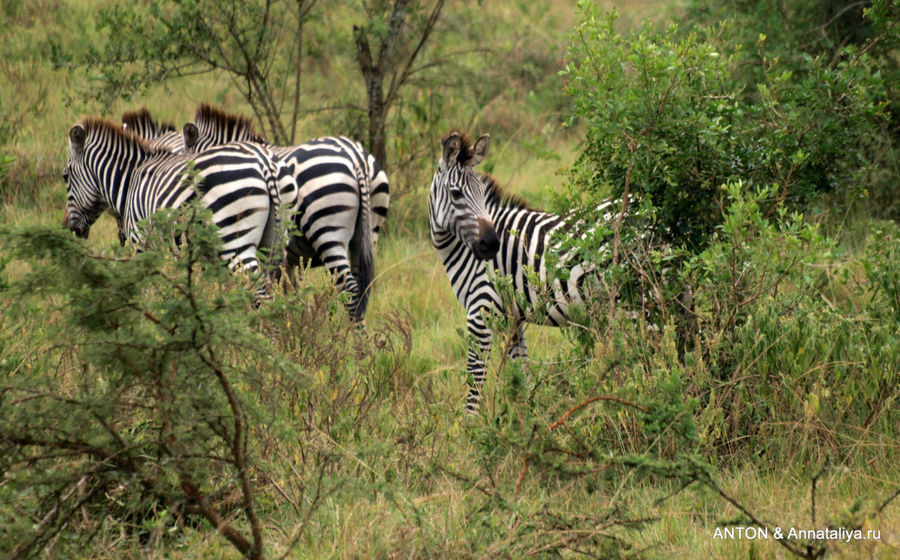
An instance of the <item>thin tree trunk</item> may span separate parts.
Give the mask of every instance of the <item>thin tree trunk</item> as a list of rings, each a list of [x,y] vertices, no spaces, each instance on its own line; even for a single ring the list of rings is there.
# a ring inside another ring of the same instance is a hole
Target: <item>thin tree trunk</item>
[[[404,27],[410,19],[409,15],[411,0],[393,0],[388,21],[388,31],[380,42],[377,54],[373,54],[366,31],[363,27],[355,26],[353,30],[357,51],[357,60],[366,85],[369,124],[368,129],[368,148],[382,167],[387,167],[386,140],[386,130],[389,111],[399,97],[399,91],[415,71],[412,65],[424,48],[439,18],[445,0],[436,0],[422,28],[416,31],[415,44],[410,40],[410,46],[415,45],[403,59],[398,59],[396,54],[404,37]],[[389,75],[390,79],[387,93],[385,93],[385,80]]]
[[[384,102],[383,83],[384,79],[383,68],[384,61],[382,55],[377,62],[373,59],[367,35],[363,28],[354,25],[354,35],[357,48],[357,58],[366,86],[369,127],[368,125],[368,148],[377,161],[384,167],[386,162],[385,131],[384,133],[386,107]]]

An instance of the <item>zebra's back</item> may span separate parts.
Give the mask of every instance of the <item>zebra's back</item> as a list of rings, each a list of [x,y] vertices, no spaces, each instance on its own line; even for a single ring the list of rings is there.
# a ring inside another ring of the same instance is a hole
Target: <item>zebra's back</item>
[[[282,176],[292,174],[296,180],[293,187],[300,190],[295,198],[305,198],[311,195],[320,200],[331,194],[344,192],[349,194],[351,187],[357,196],[359,188],[367,188],[371,201],[371,210],[374,215],[371,226],[376,238],[387,215],[389,206],[389,186],[386,174],[370,153],[358,142],[349,138],[340,136],[331,136],[318,138],[296,146],[273,146],[272,151],[283,166],[279,171]],[[326,190],[316,193],[312,192],[322,188]]]
[[[224,244],[223,257],[230,260],[237,260],[249,268],[256,268],[256,248],[275,243],[271,221],[275,218],[271,197],[278,169],[271,164],[271,156],[261,146],[244,143],[235,143],[214,148],[193,156],[162,154],[146,162],[137,169],[129,189],[123,224],[132,241],[141,244],[141,238],[138,224],[162,208],[177,208],[198,196],[209,209]]]
[[[318,256],[311,246],[323,237],[332,238],[324,243],[324,250],[331,246],[349,247],[352,239],[359,235],[357,228],[341,227],[337,224],[354,224],[358,220],[363,202],[361,189],[366,189],[372,215],[369,226],[375,242],[388,211],[389,199],[388,181],[385,173],[360,143],[344,137],[324,137],[295,146],[271,148],[279,163],[279,184],[281,200],[297,213],[297,225],[304,239],[297,239],[292,245],[293,258],[311,259],[313,265],[317,265]]]

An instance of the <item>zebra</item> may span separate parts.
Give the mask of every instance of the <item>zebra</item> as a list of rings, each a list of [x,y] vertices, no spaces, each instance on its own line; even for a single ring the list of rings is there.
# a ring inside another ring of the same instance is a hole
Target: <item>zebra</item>
[[[389,187],[386,173],[360,143],[342,136],[322,137],[297,146],[273,146],[266,143],[263,137],[254,130],[250,119],[229,113],[203,103],[196,111],[194,122],[186,124],[183,130],[185,153],[196,153],[227,142],[242,141],[261,143],[271,149],[280,167],[278,199],[293,213],[297,235],[292,236],[285,252],[285,263],[289,271],[301,263],[326,267],[334,279],[338,289],[352,295],[346,307],[353,321],[361,324],[364,320],[373,272],[374,247],[388,212],[389,200]]]
[[[175,208],[197,197],[210,209],[223,242],[220,256],[233,268],[242,266],[249,271],[259,271],[258,248],[277,246],[277,222],[271,197],[278,171],[271,166],[271,155],[264,147],[246,143],[229,144],[194,156],[174,154],[162,148],[154,148],[137,135],[105,119],[88,116],[69,130],[70,154],[63,173],[68,195],[62,223],[79,237],[87,238],[92,225],[104,210],[109,210],[121,224],[120,238],[124,237],[140,248],[143,240],[138,224],[160,208]],[[192,168],[201,179],[196,186],[189,175]]]
[[[532,209],[520,198],[503,191],[492,177],[475,172],[473,168],[485,159],[491,138],[486,133],[475,142],[459,131],[451,131],[441,139],[441,156],[430,189],[428,205],[432,243],[448,275],[455,295],[465,309],[469,342],[467,354],[467,370],[469,381],[466,409],[469,413],[477,412],[486,375],[485,359],[492,345],[493,333],[485,322],[484,312],[503,310],[513,319],[515,330],[506,352],[512,359],[527,360],[527,351],[523,326],[527,322],[556,326],[568,325],[570,305],[584,303],[587,298],[586,280],[592,273],[591,265],[560,255],[558,263],[568,269],[567,279],[554,279],[547,265],[548,251],[556,244],[551,235],[580,235],[575,218]],[[490,276],[489,268],[497,275],[509,277],[518,297],[506,308]],[[536,272],[539,283],[534,286],[526,271],[526,267]],[[608,211],[615,202],[605,201],[599,210]],[[538,314],[528,307],[543,305]],[[543,300],[548,292],[552,298],[544,305]]]
[[[136,110],[123,112],[121,119],[123,128],[135,133],[148,142],[152,148],[161,148],[179,154],[184,153],[184,146],[181,132],[177,131],[174,125],[167,122],[157,123],[152,117],[147,107]]]

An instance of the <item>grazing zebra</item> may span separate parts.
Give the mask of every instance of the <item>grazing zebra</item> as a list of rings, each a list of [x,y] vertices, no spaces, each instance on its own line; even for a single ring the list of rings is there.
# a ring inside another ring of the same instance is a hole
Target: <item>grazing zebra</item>
[[[307,262],[312,266],[326,266],[339,289],[352,295],[347,309],[354,321],[363,322],[373,273],[373,251],[389,207],[389,188],[386,173],[360,143],[344,137],[324,137],[296,146],[269,146],[279,165],[279,202],[293,212],[297,235],[292,237],[286,250],[285,261],[289,268]],[[250,119],[227,113],[204,103],[197,109],[194,122],[184,126],[185,153],[196,153],[226,142],[241,141],[264,143],[262,136],[255,132]]]
[[[477,412],[486,375],[485,358],[489,353],[494,335],[485,323],[483,312],[503,308],[503,302],[489,275],[489,267],[498,275],[510,277],[518,297],[506,311],[516,323],[516,330],[508,348],[509,357],[516,359],[528,359],[522,323],[537,322],[547,325],[560,326],[569,323],[569,304],[584,302],[584,282],[587,277],[585,263],[567,264],[569,274],[567,280],[556,280],[546,265],[547,250],[553,245],[547,241],[554,232],[574,234],[574,223],[561,216],[532,209],[516,196],[504,193],[491,177],[478,174],[472,169],[487,156],[490,136],[484,135],[473,144],[470,138],[459,132],[451,132],[442,138],[442,154],[430,188],[429,213],[432,242],[447,272],[456,296],[466,310],[467,326],[470,341],[467,357],[467,369],[470,385],[466,403],[467,412]],[[526,266],[536,272],[540,283],[534,286],[525,271]],[[523,298],[528,306],[539,305],[539,313],[521,307]],[[568,260],[562,255],[559,262],[564,263]],[[548,293],[550,301],[543,303]]]
[[[170,123],[157,123],[152,117],[148,109],[142,108],[138,110],[124,112],[121,117],[124,129],[131,131],[147,141],[152,148],[160,148],[179,154],[184,152],[184,146],[181,133],[177,131],[174,125]]]
[[[151,147],[145,140],[105,119],[87,118],[69,130],[70,155],[62,176],[68,192],[63,224],[81,237],[87,238],[91,226],[104,210],[109,210],[122,225],[121,235],[140,247],[142,240],[138,224],[160,208],[175,208],[198,196],[210,210],[223,242],[222,256],[232,268],[238,263],[252,272],[259,269],[258,248],[276,246],[277,223],[271,196],[278,170],[270,166],[271,154],[259,145],[237,143],[224,146],[190,157]],[[201,179],[196,187],[188,172],[191,167]]]

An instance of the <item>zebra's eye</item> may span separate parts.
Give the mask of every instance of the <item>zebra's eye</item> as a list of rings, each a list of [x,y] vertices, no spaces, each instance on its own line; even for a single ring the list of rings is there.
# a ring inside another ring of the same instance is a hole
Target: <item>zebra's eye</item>
[[[69,173],[67,168],[66,170],[63,171],[62,176],[63,181],[68,184],[69,177]]]
[[[450,191],[451,198],[458,201],[459,200],[463,198],[463,194],[460,190],[452,189]]]

